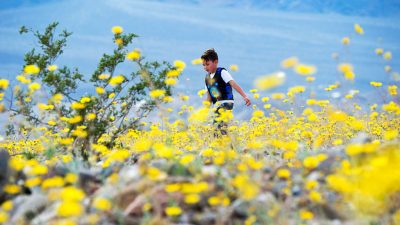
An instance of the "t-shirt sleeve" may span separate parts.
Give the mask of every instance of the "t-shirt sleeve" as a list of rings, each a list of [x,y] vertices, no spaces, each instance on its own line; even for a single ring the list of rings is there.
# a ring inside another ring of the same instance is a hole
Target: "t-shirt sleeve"
[[[222,70],[221,72],[221,76],[223,79],[225,83],[227,83],[232,80],[233,80],[233,79],[230,73],[226,70]]]

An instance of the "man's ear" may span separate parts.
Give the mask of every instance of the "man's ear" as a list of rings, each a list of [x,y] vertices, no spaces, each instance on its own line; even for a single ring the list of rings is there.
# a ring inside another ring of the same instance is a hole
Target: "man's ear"
[[[214,64],[218,64],[218,59],[216,59],[215,61],[214,59]]]

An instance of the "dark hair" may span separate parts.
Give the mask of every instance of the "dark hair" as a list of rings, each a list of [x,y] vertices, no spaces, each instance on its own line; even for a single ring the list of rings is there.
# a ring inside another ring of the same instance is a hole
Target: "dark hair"
[[[207,49],[203,54],[201,57],[201,59],[205,60],[206,61],[213,61],[218,60],[218,56],[214,49],[215,48],[210,48],[212,49]]]

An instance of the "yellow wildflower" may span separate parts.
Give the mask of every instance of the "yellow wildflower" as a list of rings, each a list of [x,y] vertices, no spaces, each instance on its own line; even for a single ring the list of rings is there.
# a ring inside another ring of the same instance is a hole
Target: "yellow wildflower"
[[[60,187],[64,186],[64,182],[63,178],[58,176],[55,176],[51,178],[48,178],[42,182],[42,186],[41,184],[42,189],[45,189],[55,187]]]
[[[200,96],[198,97],[202,97],[207,91],[208,90],[202,89],[197,92],[197,94]]]
[[[41,86],[40,84],[35,82],[35,83],[30,84],[28,87],[31,92],[33,92],[38,90],[42,87]]]
[[[150,91],[149,96],[150,94],[150,97],[155,99],[158,98],[159,98],[165,95],[165,90],[158,89]]]
[[[164,189],[165,189],[166,192],[170,193],[179,191],[181,189],[181,185],[178,183],[170,183],[172,184],[167,184]]]
[[[180,75],[180,71],[178,70],[169,70],[166,75],[168,78],[175,78],[179,76]]]
[[[112,28],[112,32],[115,34],[121,34],[123,32],[123,28],[120,26],[113,26]]]
[[[178,71],[182,71],[186,66],[185,62],[184,62],[180,60],[175,60],[174,62],[174,66],[176,67]]]
[[[296,94],[297,93],[301,93],[305,92],[305,87],[303,86],[295,86],[290,88],[289,88],[288,92]]]
[[[6,200],[8,201],[4,201],[1,206],[1,208],[5,211],[11,211],[13,208],[13,204],[12,200]]]
[[[262,100],[262,102],[266,102],[270,100],[270,98],[268,97],[264,97],[260,100]]]
[[[393,130],[389,130],[384,133],[384,139],[387,140],[391,140],[395,139],[398,135],[398,131],[395,129],[391,129]]]
[[[316,191],[312,191],[309,193],[309,197],[311,201],[319,203],[322,202],[322,197],[320,193]]]
[[[349,37],[345,37],[341,39],[343,40],[341,41],[343,45],[348,45],[350,42],[350,38]]]
[[[375,87],[379,87],[383,85],[382,84],[381,82],[376,82],[372,81],[371,83],[370,81],[370,85]]]
[[[392,53],[388,51],[389,52],[385,52],[383,56],[385,60],[390,60],[392,57]]]
[[[258,110],[254,111],[252,116],[255,118],[260,118],[264,117],[264,112],[261,110]]]
[[[60,104],[63,98],[63,95],[61,93],[57,93],[53,95],[51,99],[51,101],[52,101],[56,104]]]
[[[57,209],[57,215],[63,217],[79,216],[84,212],[84,208],[83,207],[80,203],[71,201],[65,201],[61,203]]]
[[[97,199],[96,197],[93,203],[93,207],[99,210],[104,211],[110,210],[112,206],[111,201],[105,198],[101,197],[97,197]]]
[[[73,143],[74,139],[72,138],[63,138],[59,140],[60,144],[64,145],[68,145],[72,143]]]
[[[190,194],[186,195],[184,201],[186,202],[184,203],[191,204],[195,204],[200,201],[200,196],[197,194]]]
[[[299,64],[294,67],[294,70],[297,74],[307,76],[314,75],[312,74],[316,73],[317,69],[315,66],[311,65],[301,64]]]
[[[3,187],[3,191],[8,194],[16,194],[20,192],[21,191],[21,187],[17,185],[13,184],[7,184]]]
[[[74,130],[71,132],[72,136],[78,137],[82,138],[87,137],[88,134],[87,131],[82,130],[78,129],[76,130]]]
[[[9,81],[5,79],[0,79],[0,89],[7,89],[7,88],[9,85]]]
[[[397,95],[397,86],[395,85],[391,85],[393,86],[388,86],[388,90],[389,94],[393,96],[396,95]]]
[[[116,75],[118,76],[113,77],[109,80],[109,84],[112,86],[115,86],[121,84],[125,79],[125,77],[121,75]]]
[[[78,176],[76,174],[72,173],[68,173],[67,175],[66,173],[65,180],[65,181],[71,184],[76,183],[78,180]]]
[[[68,120],[68,121],[70,124],[74,124],[78,123],[82,121],[82,116],[78,115],[77,115],[73,117]]]
[[[277,175],[279,178],[283,178],[285,179],[289,178],[291,174],[289,170],[287,169],[280,169],[277,171]]]
[[[161,180],[165,179],[167,175],[162,171],[161,171],[158,169],[154,167],[151,167],[147,169],[147,175],[149,179],[154,180]]]
[[[76,109],[74,110],[84,109],[85,108],[85,104],[83,104],[79,102],[74,102],[71,104],[71,108]]]
[[[285,98],[285,94],[283,93],[272,93],[271,96],[271,98],[276,100],[283,99]]]
[[[101,80],[103,80],[107,79],[111,76],[109,74],[102,74],[97,77]]]
[[[47,68],[48,71],[52,72],[58,69],[58,66],[56,65],[49,65]]]
[[[27,174],[32,175],[43,175],[47,173],[48,172],[48,168],[44,165],[37,165],[33,166],[28,172],[27,170]]]
[[[200,58],[198,58],[193,60],[190,62],[194,65],[197,65],[202,64],[202,59]]]
[[[80,103],[84,103],[82,104],[87,103],[91,101],[91,98],[87,97],[83,97],[80,99]]]
[[[330,112],[328,116],[329,119],[333,121],[344,121],[348,118],[347,117],[346,113],[345,113],[341,111],[333,111],[335,112]]]
[[[182,212],[181,208],[177,206],[170,206],[172,207],[168,207],[165,209],[165,213],[169,216],[177,216],[181,214]]]
[[[303,161],[303,164],[305,168],[309,169],[313,169],[317,167],[318,167],[318,166],[320,162],[320,160],[315,156],[308,156],[310,157],[306,157]]]
[[[282,85],[285,81],[285,77],[286,77],[285,73],[281,72],[277,72],[269,75],[262,76],[256,79],[254,83],[255,87],[256,87],[261,90],[265,90],[269,89]]]
[[[362,35],[364,34],[364,30],[363,29],[359,24],[355,24],[354,27],[355,31],[359,34]]]
[[[337,68],[338,70],[339,71],[343,73],[349,72],[353,71],[353,66],[351,64],[347,63],[342,63],[340,64],[339,64]]]
[[[281,62],[281,67],[285,69],[290,68],[292,68],[296,66],[299,62],[298,58],[296,57],[290,57],[286,59]]]
[[[14,157],[10,158],[9,164],[10,168],[11,168],[16,171],[20,171],[24,168],[25,164],[25,161],[24,160],[20,158],[19,158]]]
[[[172,96],[164,96],[163,101],[169,103],[167,102],[172,102],[174,100]]]
[[[176,85],[177,81],[176,79],[172,78],[168,78],[165,80],[165,84],[170,85],[168,86],[172,86]]]
[[[121,38],[117,38],[116,37],[115,42],[117,45],[122,45],[123,43],[123,39]]]
[[[20,75],[15,78],[20,82],[24,84],[27,84],[31,82],[31,79],[27,79],[24,75]]]
[[[309,180],[305,183],[305,187],[307,190],[311,190],[316,188],[317,186],[318,188],[318,182],[314,180]]]
[[[238,65],[234,64],[232,64],[232,66],[231,64],[229,68],[231,69],[229,70],[236,71],[238,70]]]
[[[195,156],[191,154],[189,154],[182,156],[182,158],[180,159],[180,163],[186,166],[191,163],[191,162],[195,160]]]
[[[84,199],[85,195],[85,193],[80,189],[73,186],[69,186],[64,188],[63,188],[60,193],[60,198],[65,201],[80,201]]]
[[[344,75],[345,79],[348,80],[354,80],[355,76],[354,72],[352,71],[347,71],[349,72],[345,72]]]
[[[0,222],[1,224],[5,224],[9,219],[9,215],[5,212],[4,211],[0,211]]]
[[[377,48],[376,47],[375,52],[377,55],[382,55],[384,51],[382,48]]]
[[[307,76],[306,79],[307,82],[313,82],[315,79],[315,77],[309,76]]]
[[[301,210],[300,212],[300,216],[301,220],[309,220],[313,219],[314,215],[311,211],[305,210]]]
[[[140,59],[141,53],[139,49],[134,49],[134,50],[128,53],[127,53],[126,57],[128,60],[135,61],[139,59]]]
[[[44,110],[50,110],[54,109],[54,105],[49,105],[41,103],[37,103],[39,104],[37,105],[39,109]]]
[[[96,118],[96,114],[92,113],[90,113],[86,115],[86,120],[90,121]]]
[[[38,74],[40,72],[40,68],[35,65],[26,65],[24,68],[24,73],[27,74]]]

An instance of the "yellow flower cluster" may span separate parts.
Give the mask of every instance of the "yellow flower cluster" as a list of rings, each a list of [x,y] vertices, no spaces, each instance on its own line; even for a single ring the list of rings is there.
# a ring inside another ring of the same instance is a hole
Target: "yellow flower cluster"
[[[28,188],[45,195],[55,213],[54,224],[72,224],[80,222],[87,224],[96,224],[103,219],[116,219],[122,211],[130,216],[161,224],[172,224],[181,219],[188,220],[211,214],[223,223],[232,219],[229,215],[235,215],[236,224],[285,224],[288,220],[319,224],[323,211],[327,209],[352,218],[376,221],[383,217],[389,221],[400,221],[400,209],[397,201],[400,191],[400,134],[400,108],[396,84],[387,85],[384,90],[372,88],[383,86],[385,82],[370,82],[369,90],[387,93],[386,103],[372,102],[369,106],[356,101],[363,93],[353,87],[347,89],[347,83],[337,82],[324,88],[333,96],[338,92],[347,94],[331,99],[318,97],[311,83],[292,85],[286,92],[264,93],[263,91],[278,87],[285,82],[287,69],[306,76],[306,81],[313,82],[317,67],[301,63],[297,57],[290,57],[280,63],[285,72],[278,72],[257,78],[250,92],[254,99],[247,118],[238,120],[231,110],[220,109],[218,118],[214,108],[207,100],[199,107],[190,104],[189,95],[181,93],[168,96],[167,91],[151,87],[148,96],[157,102],[156,117],[140,122],[138,127],[117,135],[110,144],[115,127],[109,130],[96,140],[92,140],[91,132],[95,132],[97,119],[120,120],[116,115],[104,115],[85,109],[96,102],[96,96],[84,96],[71,103],[72,116],[60,117],[55,115],[64,96],[58,92],[47,101],[35,101],[34,96],[24,96],[23,100],[35,104],[40,114],[46,117],[44,125],[20,130],[21,139],[0,138],[0,149],[4,149],[12,155],[8,163],[11,173],[2,190],[9,200],[0,205],[0,223],[7,223],[13,212],[15,198]],[[86,139],[91,140],[85,147],[89,156],[87,161],[98,180],[95,184],[81,180],[76,149]],[[118,93],[107,92],[106,87],[120,85],[128,79],[121,75],[100,74],[98,78],[104,81],[94,90],[116,106]],[[39,83],[32,83],[34,74],[41,73],[36,65],[27,65],[17,79],[23,88],[28,88],[32,95],[42,87]],[[187,64],[177,59],[162,82],[170,86],[176,85],[178,78]],[[348,62],[338,62],[337,72],[349,81],[355,78],[353,65]],[[126,55],[127,60],[140,61],[140,52],[135,50]],[[122,34],[123,29],[119,26],[111,28],[117,43]],[[388,60],[392,58],[391,52],[377,48],[376,53]],[[0,91],[9,88],[8,80],[0,79]],[[229,135],[221,135],[215,124],[228,126],[223,128]],[[359,24],[353,27],[358,34],[365,33]],[[203,88],[196,93],[202,98],[208,92]],[[346,37],[341,40],[344,45],[350,45],[350,38]],[[58,70],[56,65],[46,68],[50,72]],[[202,64],[202,59],[195,59],[191,64]],[[127,192],[129,197],[120,201],[119,197]],[[129,103],[125,102],[120,105],[122,111]],[[236,218],[236,214],[243,214],[245,219]],[[238,70],[238,65],[231,65],[231,70]],[[19,218],[22,223],[30,223],[24,218]],[[61,173],[55,168],[66,168]],[[110,187],[114,193],[106,192]]]

